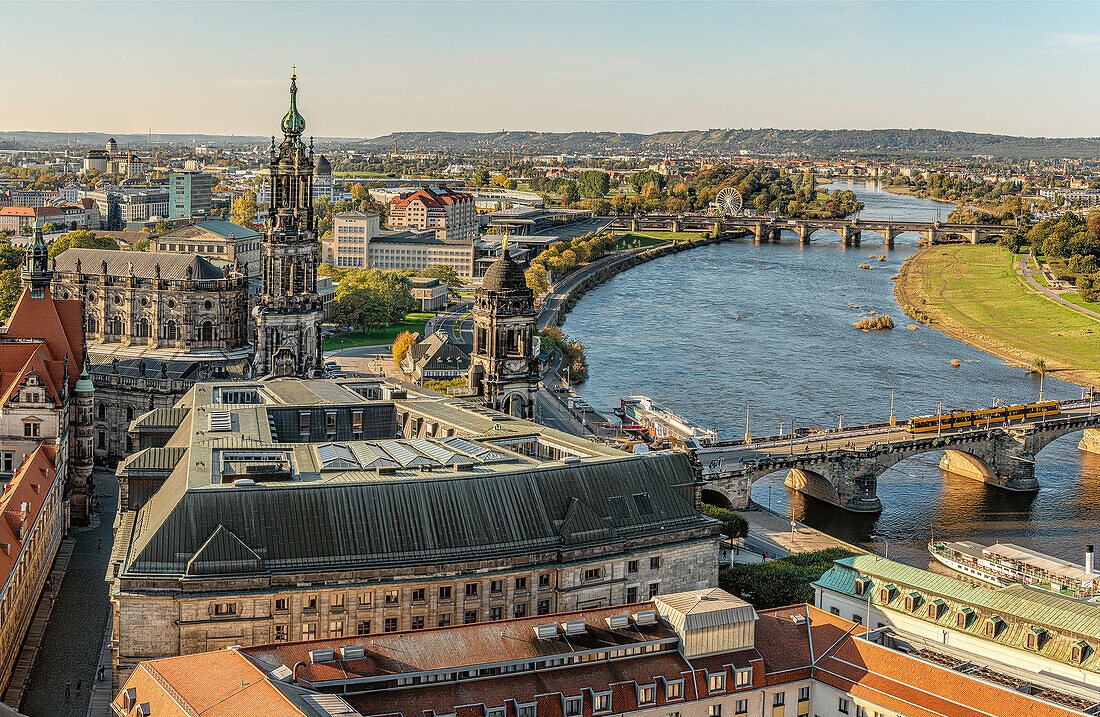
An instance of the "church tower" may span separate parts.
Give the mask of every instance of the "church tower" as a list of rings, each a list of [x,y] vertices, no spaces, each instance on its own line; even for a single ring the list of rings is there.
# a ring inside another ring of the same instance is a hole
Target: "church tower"
[[[53,273],[50,268],[50,261],[47,246],[43,238],[41,224],[36,224],[34,231],[34,239],[25,252],[24,264],[21,273],[21,278],[24,286],[30,293],[30,298],[40,299],[45,297],[51,283]]]
[[[474,325],[474,340],[467,386],[493,409],[513,416],[533,420],[540,376],[538,358],[533,346],[538,324],[533,293],[527,285],[523,269],[508,257],[506,238],[502,255],[487,271],[481,285],[475,292],[475,304],[472,314]]]
[[[272,136],[270,173],[271,199],[264,227],[262,293],[254,312],[257,335],[255,370],[257,376],[292,376],[311,378],[321,375],[320,326],[323,320],[322,302],[316,291],[316,271],[319,261],[319,245],[316,235],[312,204],[312,187],[314,163],[312,137],[308,147],[301,141],[306,122],[296,108],[296,74],[291,75],[290,106],[280,125],[285,139],[277,146]]]

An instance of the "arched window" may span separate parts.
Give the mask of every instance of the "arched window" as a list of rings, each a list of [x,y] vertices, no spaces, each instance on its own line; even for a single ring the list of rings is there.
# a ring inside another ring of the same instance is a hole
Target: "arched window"
[[[121,315],[115,315],[111,320],[111,327],[109,333],[117,335],[122,335],[124,332],[124,322]]]
[[[87,318],[87,333],[94,334],[98,332],[98,322],[94,316],[89,315]]]
[[[101,403],[97,408],[97,415],[99,419],[106,419],[106,410],[105,405]]]
[[[134,417],[134,410],[132,406],[127,406],[126,411],[127,421],[132,421]]]
[[[138,323],[138,336],[142,338],[149,338],[149,323],[147,318],[142,317]]]
[[[174,341],[178,340],[178,334],[176,320],[167,320],[165,327],[165,340]]]
[[[200,341],[205,342],[210,342],[214,340],[214,331],[212,322],[205,320],[201,326],[200,337]]]

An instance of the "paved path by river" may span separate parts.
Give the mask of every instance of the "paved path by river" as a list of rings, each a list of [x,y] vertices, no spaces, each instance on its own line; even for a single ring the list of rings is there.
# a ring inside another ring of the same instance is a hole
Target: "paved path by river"
[[[1027,254],[1021,256],[1017,264],[1017,272],[1030,288],[1049,299],[1067,307],[1081,314],[1100,319],[1100,313],[1075,304],[1065,299],[1058,293],[1036,281],[1035,275],[1043,275],[1042,270],[1031,268],[1032,254],[1030,249]]]

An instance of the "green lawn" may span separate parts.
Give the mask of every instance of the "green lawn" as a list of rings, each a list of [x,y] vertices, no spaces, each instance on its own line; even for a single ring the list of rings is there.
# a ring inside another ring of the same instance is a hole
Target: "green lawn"
[[[1076,293],[1064,293],[1059,296],[1067,301],[1093,311],[1100,312],[1100,302],[1089,302],[1082,299],[1080,295]]]
[[[425,323],[436,314],[432,312],[416,312],[407,314],[404,321],[395,324],[370,333],[355,331],[342,334],[326,339],[322,343],[323,350],[327,351],[358,346],[363,346],[391,344],[398,335],[404,331],[417,332],[423,334]]]
[[[1030,293],[1017,281],[1011,255],[1004,247],[992,245],[941,245],[922,249],[907,262],[899,275],[897,289],[899,301],[914,307],[928,316],[934,326],[967,343],[1023,365],[1030,365],[1035,358],[1044,358],[1056,377],[1100,385],[1100,321],[1077,313],[1035,293]]]
[[[619,236],[616,244],[614,248],[618,250],[629,248],[651,246],[663,243],[667,240],[659,236],[663,232],[654,232],[650,233],[629,233]]]

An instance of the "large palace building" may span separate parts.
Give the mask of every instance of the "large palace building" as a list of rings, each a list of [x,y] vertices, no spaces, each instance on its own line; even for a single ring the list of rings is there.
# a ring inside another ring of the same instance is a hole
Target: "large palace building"
[[[716,585],[719,535],[716,522],[699,514],[694,472],[685,453],[631,455],[452,398],[410,394],[378,380],[319,380],[277,379],[254,383],[204,383],[196,385],[175,407],[148,412],[132,423],[132,441],[141,449],[119,466],[121,516],[108,576],[113,606],[116,688],[141,660],[241,645],[384,633],[490,621],[637,602],[662,594]]]

